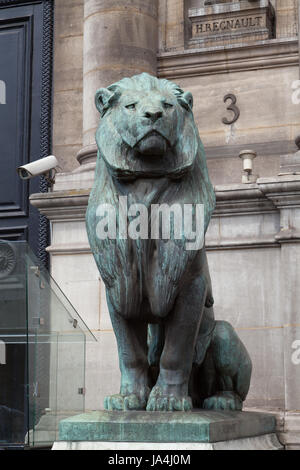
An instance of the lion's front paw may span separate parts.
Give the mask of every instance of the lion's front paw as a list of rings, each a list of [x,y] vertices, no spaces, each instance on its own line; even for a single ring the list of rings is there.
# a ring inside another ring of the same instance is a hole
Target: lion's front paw
[[[174,394],[168,394],[164,392],[160,386],[155,386],[152,391],[149,398],[146,410],[149,411],[190,411],[192,408],[192,402],[190,397],[186,396],[181,397]]]
[[[203,409],[218,410],[242,411],[243,403],[239,396],[233,392],[220,392],[215,395],[204,400]]]
[[[105,409],[109,411],[129,411],[136,410],[134,411],[142,410],[146,410],[147,399],[144,397],[141,398],[138,394],[131,393],[133,394],[122,396],[124,395],[118,394],[114,395],[105,397],[104,404]]]

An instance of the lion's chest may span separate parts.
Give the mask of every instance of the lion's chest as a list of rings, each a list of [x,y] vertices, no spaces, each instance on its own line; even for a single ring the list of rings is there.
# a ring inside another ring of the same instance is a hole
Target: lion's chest
[[[149,305],[150,314],[159,317],[164,317],[169,313],[178,292],[178,287],[186,269],[188,262],[187,252],[178,241],[153,236],[152,228],[152,208],[162,203],[172,205],[174,190],[178,190],[178,182],[176,185],[165,178],[151,180],[150,178],[129,183],[120,183],[112,187],[110,194],[115,195],[110,201],[102,198],[103,193],[96,187],[93,191],[87,213],[89,239],[102,278],[106,285],[110,302],[119,314],[128,318],[134,318],[141,315],[145,304]],[[100,202],[109,203],[113,206],[117,214],[117,224],[115,237],[101,239],[95,235],[99,223],[98,208]],[[124,209],[126,214],[121,225],[120,221],[121,213],[124,218]]]

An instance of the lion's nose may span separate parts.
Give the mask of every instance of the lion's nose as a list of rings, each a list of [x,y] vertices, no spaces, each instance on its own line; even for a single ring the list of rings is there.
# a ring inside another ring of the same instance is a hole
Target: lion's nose
[[[161,110],[155,109],[149,109],[144,112],[144,117],[148,118],[149,119],[154,122],[161,118],[163,114]]]

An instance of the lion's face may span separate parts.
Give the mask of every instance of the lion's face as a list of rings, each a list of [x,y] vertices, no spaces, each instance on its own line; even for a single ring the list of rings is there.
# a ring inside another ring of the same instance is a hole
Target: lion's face
[[[96,96],[96,105],[102,116],[96,135],[96,139],[101,155],[104,159],[110,171],[119,177],[135,176],[146,174],[153,176],[179,174],[192,167],[197,153],[198,144],[197,133],[192,112],[192,95],[187,92],[179,97],[167,87],[150,87],[132,89],[116,85],[106,89],[100,89]]]
[[[178,104],[175,96],[167,92],[163,93],[158,91],[140,92],[135,92],[130,91],[121,97],[118,103],[114,108],[112,112],[115,116],[114,121],[118,132],[125,143],[139,154],[151,157],[162,156],[166,154],[168,149],[174,147],[178,137],[179,130],[182,128],[184,119],[183,110]]]

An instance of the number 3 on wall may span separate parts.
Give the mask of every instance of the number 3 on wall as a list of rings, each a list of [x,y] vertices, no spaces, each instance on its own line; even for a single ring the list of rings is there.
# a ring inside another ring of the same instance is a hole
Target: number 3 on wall
[[[236,106],[237,100],[237,99],[235,95],[233,94],[227,94],[224,98],[224,103],[225,103],[229,100],[231,100],[231,104],[227,107],[227,110],[232,111],[234,114],[233,118],[230,120],[226,119],[228,118],[223,118],[222,122],[227,125],[230,125],[237,121],[240,116],[240,111],[237,105]]]

